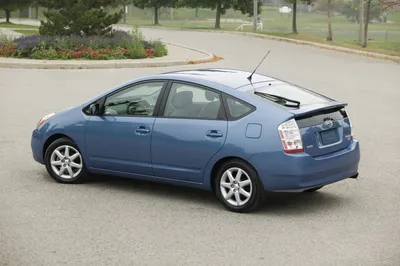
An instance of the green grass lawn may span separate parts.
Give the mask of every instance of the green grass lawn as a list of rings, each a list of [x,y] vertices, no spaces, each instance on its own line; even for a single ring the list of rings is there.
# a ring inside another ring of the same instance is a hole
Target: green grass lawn
[[[35,26],[24,25],[18,24],[8,23],[4,22],[0,22],[0,28],[26,28],[24,29],[28,28],[37,29],[37,27]]]
[[[354,49],[370,52],[378,53],[396,56],[400,56],[400,42],[369,42],[367,48],[362,48],[357,42],[345,41],[337,41],[329,42],[324,39],[313,36],[301,34],[296,35],[289,33],[290,34],[280,33],[265,33],[268,35],[293,39],[313,42],[325,44]]]
[[[20,33],[27,36],[38,34],[39,34],[39,31],[37,30],[26,30],[20,29],[22,30],[14,30],[15,32]]]

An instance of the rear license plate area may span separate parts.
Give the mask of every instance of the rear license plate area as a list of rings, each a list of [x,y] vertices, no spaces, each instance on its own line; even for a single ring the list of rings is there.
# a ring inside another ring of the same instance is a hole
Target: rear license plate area
[[[337,131],[336,129],[333,129],[329,130],[320,132],[321,140],[323,145],[329,145],[337,142],[338,140],[338,136]]]

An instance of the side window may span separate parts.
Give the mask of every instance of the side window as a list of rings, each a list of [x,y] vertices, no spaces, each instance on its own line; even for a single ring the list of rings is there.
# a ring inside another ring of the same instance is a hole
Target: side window
[[[250,105],[240,100],[239,100],[227,95],[225,95],[227,106],[227,111],[232,118],[237,119],[245,116],[253,111],[253,107]]]
[[[208,119],[215,120],[222,116],[222,112],[220,94],[216,92],[192,85],[180,83],[173,83],[167,100],[164,112],[164,116],[167,117]]]
[[[111,95],[106,98],[104,106],[105,106],[104,115],[115,116],[152,116],[154,112],[155,106],[160,95],[161,90],[164,84],[164,81],[158,81],[156,82],[149,82],[131,86],[123,90]]]

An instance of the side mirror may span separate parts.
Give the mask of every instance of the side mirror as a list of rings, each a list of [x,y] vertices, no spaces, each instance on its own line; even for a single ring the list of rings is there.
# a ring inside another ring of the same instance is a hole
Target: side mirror
[[[91,104],[89,108],[89,111],[91,115],[99,115],[99,104],[97,103],[93,103],[95,104]]]

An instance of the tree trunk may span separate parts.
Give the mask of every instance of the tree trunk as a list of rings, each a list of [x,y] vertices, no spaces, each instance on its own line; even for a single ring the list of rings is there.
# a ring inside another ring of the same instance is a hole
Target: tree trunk
[[[155,6],[154,9],[154,24],[157,25],[159,24],[158,11],[158,6]]]
[[[198,19],[198,9],[200,8],[196,7],[195,12],[195,19]]]
[[[218,2],[217,5],[216,11],[216,15],[215,28],[221,28],[220,26],[220,22],[222,7],[221,2]]]
[[[39,16],[39,8],[37,5],[35,8],[35,18],[38,19],[39,18],[38,14]]]
[[[4,10],[6,15],[6,23],[9,23],[10,22],[11,12],[10,10]]]
[[[365,21],[364,34],[364,38],[363,42],[362,47],[367,47],[368,33],[368,26],[370,17],[370,13],[371,1],[373,0],[368,0],[366,10]]]
[[[332,0],[328,0],[328,10],[327,14],[328,20],[328,34],[327,41],[333,41],[332,24],[331,14],[332,10],[331,4]]]
[[[292,29],[292,33],[294,34],[298,34],[297,27],[297,0],[294,0],[293,5],[293,12]]]
[[[125,25],[127,22],[126,11],[126,7],[124,4],[123,9],[124,15],[123,20]]]

